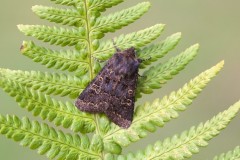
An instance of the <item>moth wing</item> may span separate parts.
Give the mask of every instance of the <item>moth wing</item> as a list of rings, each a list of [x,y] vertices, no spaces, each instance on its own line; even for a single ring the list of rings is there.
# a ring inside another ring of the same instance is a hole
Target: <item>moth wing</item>
[[[108,104],[106,103],[100,102],[102,103],[98,103],[94,98],[101,99],[101,95],[90,94],[94,92],[92,89],[88,89],[87,91],[87,89],[83,91],[85,92],[81,94],[81,97],[76,100],[75,105],[77,107],[82,111],[93,113],[103,113],[106,109],[107,106],[108,108]]]
[[[105,112],[105,113],[111,121],[118,125],[119,126],[124,128],[128,128],[131,124],[133,119],[134,108],[135,96],[136,83],[138,76],[136,72],[136,75],[134,75],[125,81],[119,81],[114,90],[115,91],[113,95],[111,95],[110,99],[111,99],[110,103]]]
[[[107,63],[98,74],[85,89],[80,95],[76,101],[75,104],[76,108],[77,107],[82,111],[93,113],[103,113],[109,106],[109,93],[114,93],[114,91],[111,85],[112,85],[111,78],[111,73],[113,73],[113,66],[115,63],[116,57],[118,57],[117,53],[113,55],[113,57],[108,60]]]
[[[105,113],[110,120],[119,126],[123,128],[128,128],[131,124],[133,119],[134,105],[133,103],[131,106],[125,105],[119,103],[118,105],[114,104],[115,105],[110,105],[106,111],[105,112]]]
[[[105,95],[103,90],[102,92],[103,78],[102,76],[106,74],[105,72],[106,72],[105,68],[109,67],[106,65],[100,72],[92,81],[80,95],[76,101],[75,104],[76,108],[77,107],[82,111],[84,111],[92,113],[103,113],[106,109],[107,106],[108,108],[108,102],[107,104],[105,98],[109,96]],[[101,99],[101,103],[100,101]]]
[[[126,59],[126,57],[117,53],[115,53],[112,58],[108,60],[107,64],[105,66],[96,77],[80,95],[75,104],[80,110],[93,113],[105,113],[110,120],[119,126],[124,128],[128,128],[131,124],[133,119],[134,105],[135,98],[134,100],[137,78],[138,80],[138,70],[139,62],[135,60],[130,59]]]

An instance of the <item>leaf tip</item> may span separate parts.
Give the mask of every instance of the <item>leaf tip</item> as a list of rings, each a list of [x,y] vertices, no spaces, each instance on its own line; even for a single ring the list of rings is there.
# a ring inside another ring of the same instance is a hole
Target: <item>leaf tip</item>
[[[240,100],[236,102],[232,107],[238,109],[236,110],[240,110]]]
[[[182,36],[182,32],[176,32],[178,33],[174,33],[173,36],[177,37],[181,37]]]
[[[24,32],[29,25],[18,24],[17,27],[21,32]]]
[[[196,44],[192,45],[191,47],[187,49],[187,51],[195,55],[196,55],[199,50],[200,46],[197,42]]]
[[[31,6],[33,7],[31,8],[34,13],[36,11],[42,6],[38,5],[33,5],[35,6]]]
[[[219,63],[212,67],[212,69],[209,69],[213,71],[215,75],[218,74],[223,67],[224,65],[224,61],[220,61]]]
[[[176,32],[178,33],[175,33],[168,38],[172,41],[174,41],[179,42],[180,38],[181,40],[182,34],[181,32]],[[176,43],[176,45],[177,45],[177,44]]]
[[[148,8],[152,7],[151,6],[151,3],[149,2],[143,2],[142,4],[146,6]]]
[[[27,45],[27,42],[25,41],[23,41],[20,48],[20,52],[23,53],[24,53]]]
[[[17,27],[20,31],[23,26],[23,24],[18,24]]]
[[[192,47],[197,49],[198,50],[200,46],[200,45],[201,44],[197,43],[192,46]]]
[[[223,67],[225,63],[225,61],[223,60],[219,62],[218,65]]]

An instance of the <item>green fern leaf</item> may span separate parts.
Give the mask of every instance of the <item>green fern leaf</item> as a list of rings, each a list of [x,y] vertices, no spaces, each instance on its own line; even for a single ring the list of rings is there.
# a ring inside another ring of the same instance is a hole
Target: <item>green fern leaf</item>
[[[163,30],[165,25],[163,24],[158,24],[156,25],[155,25],[146,29],[138,31],[139,32],[135,32],[125,35],[123,34],[115,38],[114,37],[114,41],[118,47],[123,48],[125,49],[133,46],[137,48],[139,48],[146,45],[154,40],[159,37]],[[129,43],[130,41],[130,45]]]
[[[90,149],[97,152],[97,153],[101,153],[102,152],[104,147],[102,137],[100,135],[96,134],[94,134],[92,140],[91,144]]]
[[[122,0],[110,0],[112,1],[104,0],[91,0],[87,1],[81,0],[50,0],[56,3],[57,4],[72,6],[78,6],[82,3],[86,6],[90,7],[88,9],[89,11],[94,10],[101,11],[105,11],[106,8],[109,8],[122,2],[124,1]]]
[[[57,4],[65,5],[72,6],[76,5],[78,3],[83,2],[83,0],[50,0],[56,3]]]
[[[223,62],[221,62],[209,70],[202,73],[198,76],[185,85],[181,89],[176,92],[172,92],[168,97],[164,97],[162,100],[156,99],[152,104],[146,103],[142,106],[137,107],[132,124],[127,130],[120,129],[119,127],[112,127],[104,137],[104,141],[107,145],[112,144],[116,144],[122,146],[128,146],[132,142],[138,141],[139,139],[147,136],[147,131],[154,132],[156,129],[156,127],[163,127],[165,123],[169,121],[173,118],[179,117],[177,111],[181,111],[185,110],[188,105],[190,105],[193,100],[201,91],[207,84],[220,70],[223,66]]]
[[[19,142],[23,146],[28,147],[34,150],[38,149],[38,154],[46,154],[48,158],[53,159],[53,158],[62,159],[68,159],[71,157],[72,160],[85,159],[89,159],[100,160],[101,158],[100,154],[97,154],[96,150],[90,150],[91,146],[88,137],[83,135],[82,136],[76,135],[66,134],[61,131],[57,131],[53,128],[50,127],[46,124],[41,124],[36,121],[30,122],[28,118],[23,118],[22,120],[15,116],[9,116],[5,117],[0,114],[0,133],[4,135],[8,138],[12,139]]]
[[[239,160],[240,158],[240,148],[238,145],[233,151],[229,151],[226,153],[222,153],[221,155],[217,156],[215,156],[213,160]]]
[[[32,36],[36,38],[45,42],[49,42],[51,44],[59,45],[64,46],[69,45],[67,46],[72,46],[78,44],[78,43],[83,44],[86,42],[85,33],[84,29],[81,28],[77,29],[68,29],[52,27],[36,25],[18,25],[19,30],[28,36]]]
[[[89,0],[88,4],[89,6],[89,11],[93,10],[100,11],[105,11],[107,7],[108,8],[113,7],[113,6],[118,4],[124,1],[122,0],[110,0],[112,1],[106,0]],[[86,1],[83,3],[87,3]]]
[[[86,87],[89,82],[89,81],[88,77],[86,77],[82,80],[76,77],[68,75],[55,73],[46,73],[33,71],[29,72],[25,71],[18,71],[6,69],[0,69],[0,81],[11,81],[15,83],[22,84],[20,85],[25,86],[34,90],[39,90],[40,92],[44,92],[49,95],[50,94],[58,95],[63,96],[67,96],[67,95],[71,98],[76,98],[82,90]]]
[[[79,12],[75,11],[77,10],[71,9],[60,9],[51,7],[47,7],[39,5],[37,5],[32,7],[33,12],[39,16],[40,18],[48,20],[51,22],[60,23],[64,25],[77,26],[83,26],[84,22],[85,22],[83,16],[81,16],[80,17]]]
[[[80,73],[79,72],[83,74],[87,73],[87,72],[89,68],[88,60],[86,59],[87,55],[83,53],[80,54],[79,51],[75,50],[57,51],[52,50],[37,46],[32,42],[28,42],[24,41],[21,48],[21,53],[26,56],[30,58],[34,61],[42,64],[49,68],[61,69],[62,70],[67,70],[71,72],[75,71],[76,73]]]
[[[159,37],[162,32],[164,28],[164,25],[162,24],[159,24],[155,25],[146,29],[124,35],[120,35],[120,36],[114,38],[114,42],[115,42],[117,47],[122,49],[126,49],[131,47],[134,46],[135,48],[139,48],[144,46],[151,42],[158,37]],[[111,57],[115,51],[115,47],[113,45],[112,41],[108,41],[100,43],[98,49],[93,53],[95,57],[101,60],[105,60]]]
[[[155,159],[168,160],[170,159],[175,160],[182,160],[186,158],[189,158],[194,154],[198,153],[200,147],[204,147],[208,145],[208,141],[209,141],[220,133],[221,130],[225,128],[236,115],[239,111],[240,107],[240,100],[228,109],[214,117],[209,121],[208,121],[204,124],[199,124],[198,127],[193,127],[189,130],[188,131],[184,131],[181,135],[176,135],[171,138],[172,139],[167,138],[162,142],[157,142],[152,146],[148,146],[144,151],[140,152],[139,152],[135,155],[135,159],[140,160],[151,160]],[[118,158],[121,159],[128,159],[130,158],[126,156],[125,158]],[[133,156],[131,153],[129,156]]]
[[[142,2],[144,3],[139,3],[139,4],[130,8],[122,10],[123,11],[116,12],[112,14],[98,18],[92,30],[96,30],[100,31],[104,33],[109,32],[113,32],[117,29],[119,29],[123,27],[124,26],[126,26],[138,19],[146,12],[147,12],[150,6],[150,3],[148,2]]]
[[[138,85],[135,96],[138,98],[141,97],[141,93],[149,94],[153,92],[153,88],[154,89],[162,88],[160,87],[168,81],[166,80],[168,80],[172,79],[174,75],[178,74],[180,70],[184,69],[184,68],[197,54],[198,48],[199,50],[199,45],[197,44],[198,45],[193,45],[193,46],[189,48],[185,51],[177,56],[172,58],[168,61],[165,63],[160,65],[154,66],[144,72],[142,77],[139,78]]]
[[[3,90],[7,92],[10,96],[15,97],[15,99],[22,108],[26,108],[27,110],[32,112],[34,116],[39,116],[43,119],[47,119],[51,122],[55,122],[53,123],[57,126],[62,126],[65,128],[71,128],[74,132],[78,132],[87,133],[94,131],[95,127],[95,123],[94,120],[93,115],[85,113],[86,112],[80,112],[72,103],[68,102],[65,103],[65,104],[39,92],[34,91],[20,85],[16,83],[7,80],[5,81],[1,81],[0,85],[2,86]]]
[[[170,51],[175,48],[175,47],[178,43],[179,42],[181,37],[181,33],[177,33],[168,37],[163,41],[161,43],[149,46],[142,49],[138,52],[138,57],[144,61],[141,63],[140,68],[144,68],[148,65],[149,65],[153,62],[157,61],[158,59],[163,57],[164,56]]]

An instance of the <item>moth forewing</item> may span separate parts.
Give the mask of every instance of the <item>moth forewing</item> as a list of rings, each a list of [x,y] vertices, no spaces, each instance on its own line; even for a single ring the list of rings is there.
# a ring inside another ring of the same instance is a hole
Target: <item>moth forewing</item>
[[[74,104],[82,111],[93,113],[105,113],[110,120],[119,126],[124,128],[128,128],[130,126],[133,119],[134,106],[136,85],[137,85],[138,73],[139,66],[141,62],[141,59],[138,59],[136,55],[135,49],[136,48],[132,47],[123,51],[117,50],[117,52],[108,60],[106,64],[96,77],[92,81],[80,95]]]

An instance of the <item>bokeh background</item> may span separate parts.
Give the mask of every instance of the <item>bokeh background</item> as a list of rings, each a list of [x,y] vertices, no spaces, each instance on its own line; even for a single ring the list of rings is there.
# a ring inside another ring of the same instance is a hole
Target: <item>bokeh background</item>
[[[167,57],[160,59],[162,63],[172,56],[177,54],[193,44],[200,43],[200,48],[199,55],[178,75],[172,80],[167,83],[163,88],[156,90],[153,94],[144,96],[141,102],[147,101],[151,101],[156,98],[160,98],[179,88],[203,71],[211,67],[220,61],[225,59],[225,66],[218,76],[211,81],[210,83],[185,112],[181,113],[179,118],[166,124],[164,128],[160,128],[157,133],[149,134],[148,138],[142,140],[128,147],[124,152],[133,151],[144,148],[147,144],[151,144],[158,140],[162,140],[167,137],[171,137],[175,134],[178,134],[192,126],[206,121],[236,102],[240,99],[240,0],[231,0],[227,1],[223,0],[170,0],[149,0],[152,6],[149,12],[145,14],[142,18],[129,26],[113,34],[108,34],[106,38],[111,38],[122,33],[128,33],[134,31],[140,30],[158,23],[163,23],[167,25],[161,37],[154,42],[158,42],[171,34],[178,32],[182,32],[182,39],[174,51],[170,52]],[[36,5],[49,5],[54,4],[46,0],[22,0],[20,1],[1,1],[0,10],[0,67],[5,68],[25,70],[36,70],[47,71],[45,67],[35,63],[26,57],[20,54],[19,49],[22,41],[31,39],[19,32],[16,26],[18,24],[47,24],[47,22],[38,18],[31,10],[31,6]],[[200,153],[192,157],[192,159],[212,159],[214,155],[233,149],[236,145],[240,145],[240,120],[238,115],[224,131],[218,136],[212,140],[207,148],[201,148]],[[40,156],[36,152],[20,146],[16,143],[0,135],[0,160],[29,159],[46,160],[46,156]],[[0,89],[0,113],[4,115],[9,114],[15,114],[21,117],[26,116],[33,117],[30,119],[36,119],[24,110],[17,106],[16,102]],[[107,10],[105,14],[129,7],[144,1],[142,0],[126,0],[125,2],[113,8]],[[38,45],[39,41],[35,40]]]

